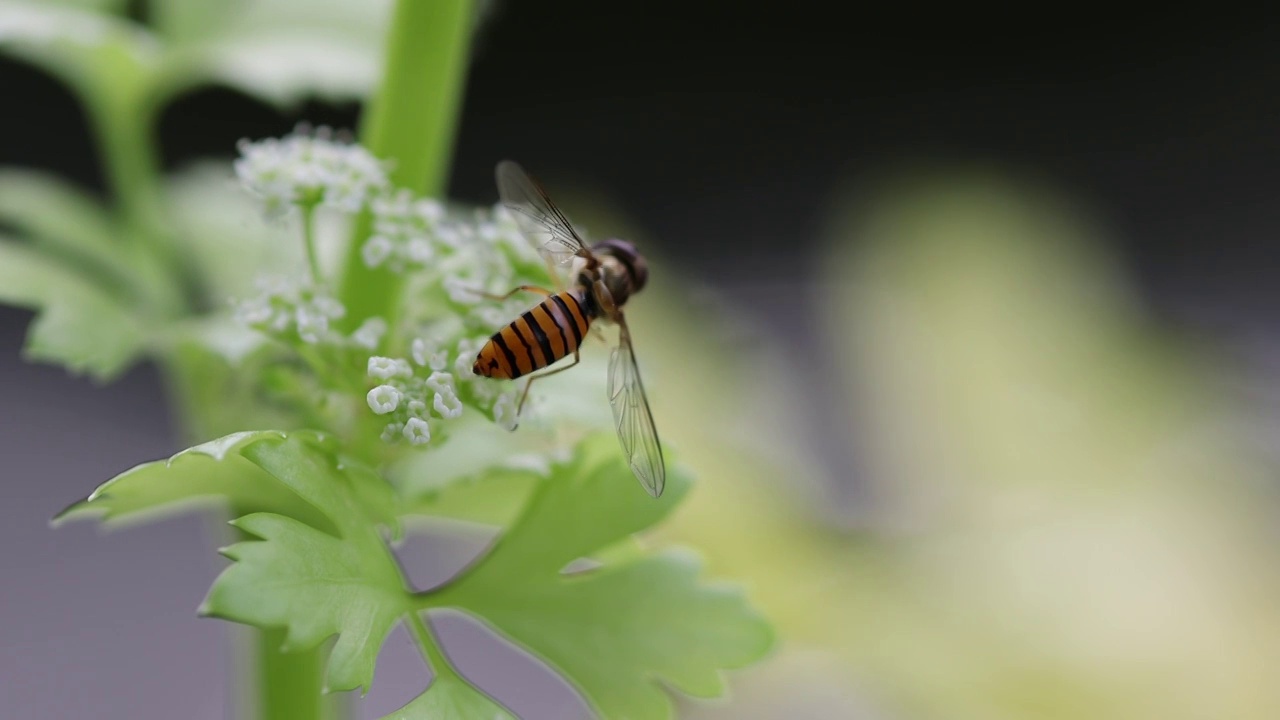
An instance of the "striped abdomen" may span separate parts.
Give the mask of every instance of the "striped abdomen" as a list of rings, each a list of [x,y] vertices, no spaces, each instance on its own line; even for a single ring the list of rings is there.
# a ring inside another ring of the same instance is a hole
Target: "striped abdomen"
[[[478,375],[502,379],[513,379],[548,366],[558,360],[575,352],[588,332],[592,316],[583,300],[574,291],[563,291],[552,295],[494,334],[480,351],[473,366],[473,371]]]

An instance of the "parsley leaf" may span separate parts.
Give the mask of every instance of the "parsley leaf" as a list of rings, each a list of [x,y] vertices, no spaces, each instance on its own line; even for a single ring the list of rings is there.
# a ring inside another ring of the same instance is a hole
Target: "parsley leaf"
[[[428,691],[420,695],[400,709],[386,716],[381,720],[505,720],[513,717],[508,711],[458,677],[450,675],[439,675],[433,681]]]
[[[184,511],[223,505],[284,515],[321,530],[335,534],[339,530],[319,502],[308,497],[303,488],[290,486],[250,459],[245,453],[259,442],[291,440],[303,443],[289,445],[297,452],[305,445],[330,454],[337,448],[331,438],[309,430],[290,433],[272,430],[238,432],[183,450],[168,459],[144,463],[122,473],[99,486],[88,497],[68,507],[54,518],[55,525],[87,516],[95,516],[107,527],[128,526]],[[367,518],[390,529],[394,538],[400,535],[397,500],[393,489],[372,470],[346,457],[340,457],[342,484]],[[251,452],[261,457],[262,448]]]
[[[64,513],[64,518],[100,508],[115,521],[216,494],[261,509],[232,522],[250,538],[222,550],[234,562],[214,581],[200,613],[266,628],[284,628],[285,650],[306,650],[337,636],[329,657],[326,682],[331,690],[369,689],[379,649],[397,622],[407,622],[432,667],[434,679],[426,691],[388,718],[510,717],[509,713],[451,668],[418,613],[435,608],[451,608],[472,614],[562,673],[603,717],[669,718],[673,703],[659,682],[693,696],[712,697],[724,691],[720,670],[744,666],[765,654],[773,643],[771,631],[736,589],[699,583],[699,562],[687,551],[649,553],[631,537],[664,518],[688,490],[689,478],[676,469],[663,496],[655,501],[637,487],[610,434],[592,436],[580,444],[571,460],[553,464],[548,477],[537,480],[525,506],[493,548],[456,579],[437,590],[415,594],[407,586],[379,528],[399,529],[396,514],[403,507],[380,475],[343,457],[336,439],[318,433],[265,431],[234,434],[122,474]],[[570,573],[565,567],[587,557],[600,566]]]
[[[664,552],[570,574],[561,572],[570,562],[583,558],[657,522],[678,503],[690,484],[686,474],[673,472],[666,493],[656,500],[639,491],[610,434],[586,440],[573,460],[552,469],[552,477],[536,490],[519,519],[500,539],[491,552],[450,585],[421,599],[427,607],[452,607],[473,614],[562,673],[603,717],[668,718],[672,713],[671,700],[655,681],[662,680],[690,695],[710,698],[724,691],[719,669],[742,667],[764,655],[772,645],[772,634],[764,620],[750,609],[739,590],[698,584],[698,562],[688,552]]]
[[[236,562],[216,578],[200,613],[263,627],[284,627],[287,631],[284,649],[309,649],[335,634],[339,635],[328,664],[328,686],[334,690],[369,689],[378,652],[397,619],[411,608],[401,574],[356,488],[326,447],[313,436],[302,434],[280,438],[265,437],[241,448],[241,455],[319,510],[334,524],[336,535],[275,513],[254,513],[235,520],[232,525],[260,539],[236,543],[222,552]]]
[[[256,513],[234,520],[234,526],[263,540],[240,542],[223,550],[223,554],[235,561],[215,582],[200,613],[258,626],[288,628],[283,650],[310,649],[335,633],[339,637],[331,652],[328,669],[329,689],[346,690],[359,687],[366,692],[371,682],[378,651],[400,615],[409,610],[397,567],[376,537],[364,542],[333,536],[292,519],[271,513]]]

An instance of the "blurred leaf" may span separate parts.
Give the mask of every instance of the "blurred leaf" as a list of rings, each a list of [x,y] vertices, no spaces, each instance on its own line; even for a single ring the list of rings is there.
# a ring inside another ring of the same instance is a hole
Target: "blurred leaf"
[[[44,0],[44,4],[55,5],[92,11],[101,13],[116,14],[122,12],[129,0]]]
[[[470,720],[481,718],[488,720],[501,720],[514,717],[504,708],[483,694],[459,679],[446,675],[434,677],[429,689],[402,708],[386,716],[381,720]]]
[[[371,90],[378,74],[382,45],[391,5],[388,0],[354,3],[331,0],[260,0],[253,2],[206,3],[193,0],[166,0],[156,20],[170,44],[171,53],[164,83],[171,88],[214,82],[224,84],[281,107],[291,106],[311,96],[339,102],[362,98]]]
[[[274,361],[273,350],[262,335],[249,330],[224,314],[213,314],[196,321],[187,321],[176,331],[166,356],[168,370],[173,376],[172,402],[181,409],[189,441],[199,442],[241,431],[300,426],[297,418],[263,398],[256,381],[261,369]]]
[[[1211,391],[1214,367],[1145,319],[1092,223],[1068,201],[1021,178],[963,173],[900,182],[836,208],[830,227],[831,254],[821,260],[816,306],[824,323],[820,345],[831,360],[835,418],[866,475],[839,481],[872,485],[863,498],[861,531],[838,533],[800,505],[724,478],[759,472],[724,452],[664,533],[699,545],[717,569],[748,581],[790,647],[817,647],[843,658],[846,676],[894,717],[1002,718],[1274,717],[1277,699],[1266,679],[1280,647],[1268,638],[1277,618],[1274,540],[1266,540],[1276,505],[1257,456],[1221,429],[1233,426],[1231,403]],[[693,423],[711,423],[691,396],[678,396]],[[797,441],[779,424],[772,442]],[[785,373],[768,382],[791,385]]]
[[[217,307],[227,308],[232,299],[244,299],[257,293],[254,284],[257,273],[280,273],[305,267],[297,229],[284,220],[267,223],[247,192],[236,182],[233,172],[224,162],[201,162],[186,167],[166,178],[165,189],[176,242],[191,266],[199,268],[208,300]],[[318,219],[318,225],[331,218],[324,216]],[[245,272],[246,267],[254,268],[256,272]]]
[[[585,442],[573,462],[555,467],[551,478],[538,487],[522,514],[484,559],[429,600],[432,607],[455,607],[473,613],[565,675],[604,717],[665,718],[671,715],[671,701],[653,681],[659,678],[687,694],[709,698],[723,692],[719,669],[745,666],[765,653],[773,642],[767,625],[749,609],[741,594],[731,588],[698,586],[698,563],[685,553],[667,552],[564,576],[560,572],[567,564],[656,523],[678,503],[688,489],[689,479],[677,470],[671,474],[665,495],[655,501],[643,493],[620,457],[613,435],[598,435]]]
[[[934,718],[1272,718],[1280,711],[1270,679],[1280,645],[1274,638],[1280,587],[1272,532],[1277,504],[1268,479],[1275,473],[1229,429],[1248,423],[1213,384],[1221,367],[1150,322],[1093,222],[1069,200],[1024,178],[965,172],[904,180],[868,195],[841,195],[828,228],[830,249],[806,293],[820,322],[817,349],[729,345],[718,310],[691,315],[681,307],[682,289],[657,285],[666,274],[654,269],[650,286],[628,305],[629,317],[648,317],[660,341],[636,349],[670,391],[653,402],[660,429],[679,438],[699,478],[697,489],[659,534],[698,546],[715,572],[743,579],[790,648],[814,648],[841,660],[813,682],[853,689],[883,710],[871,717]],[[871,487],[841,531],[797,492],[814,467],[791,455],[806,446],[805,425],[788,420],[803,382],[823,382],[862,475],[833,479],[849,487]],[[787,671],[771,662],[744,674],[741,684],[771,694],[736,697],[726,717],[835,716],[840,710],[799,709],[823,688],[789,682]],[[751,429],[755,444],[742,447],[707,429]],[[775,367],[753,362],[763,351],[783,358]],[[771,396],[755,411],[743,409],[759,392]]]
[[[208,2],[204,0],[148,0],[148,7],[154,30],[167,43],[178,46],[198,42],[202,39],[225,32],[231,17],[238,12],[243,12],[246,6],[254,3],[243,0],[224,0],[220,2]]]
[[[77,90],[84,100],[121,112],[141,96],[161,61],[161,48],[156,38],[141,27],[125,19],[64,5],[7,0],[0,4],[0,51],[27,61],[52,73]]]
[[[110,214],[97,199],[54,175],[43,171],[4,167],[0,172],[0,225],[10,226],[52,255],[79,263],[112,287],[119,286],[133,276],[124,245]]]
[[[120,300],[98,286],[89,278],[30,248],[0,239],[0,302],[36,310],[38,314],[28,333],[25,355],[32,360],[58,363],[75,373],[87,373],[99,381],[112,379],[125,369],[144,349],[149,337],[140,320]]]

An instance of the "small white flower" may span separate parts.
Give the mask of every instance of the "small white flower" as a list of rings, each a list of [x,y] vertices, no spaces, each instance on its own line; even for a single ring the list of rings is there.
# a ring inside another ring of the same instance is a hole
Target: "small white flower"
[[[236,308],[236,317],[239,322],[248,325],[268,324],[274,315],[274,310],[269,303],[259,299],[242,302]]]
[[[323,287],[316,287],[295,278],[260,276],[254,280],[259,292],[258,297],[238,303],[237,316],[240,321],[259,330],[278,335],[284,335],[292,328],[304,342],[315,345],[334,336],[330,329],[331,321],[345,316],[345,307]]]
[[[413,204],[413,213],[428,226],[438,224],[445,216],[445,210],[443,204],[437,200],[429,198],[425,198],[418,201]]]
[[[428,388],[436,392],[442,392],[446,390],[454,391],[454,377],[448,372],[435,371],[426,379],[425,384]]]
[[[429,367],[434,371],[443,371],[448,365],[448,350],[429,343],[424,338],[415,338],[411,345],[411,355],[415,363],[421,366]]]
[[[505,429],[510,430],[514,430],[517,424],[516,407],[514,396],[510,393],[505,393],[499,396],[493,407],[493,416],[496,423]]]
[[[362,259],[367,267],[375,268],[381,265],[392,255],[394,248],[392,241],[383,235],[372,235],[361,248]]]
[[[310,301],[310,305],[315,312],[330,319],[339,319],[345,316],[346,312],[343,304],[335,298],[327,295],[314,295]]]
[[[381,317],[373,317],[366,320],[352,335],[352,340],[359,346],[371,350],[376,348],[380,340],[387,330],[387,323]]]
[[[380,162],[359,145],[340,142],[334,139],[330,129],[322,127],[313,132],[300,125],[292,134],[280,139],[270,138],[255,142],[243,140],[238,144],[241,156],[233,163],[237,176],[243,185],[262,202],[269,211],[277,212],[291,205],[310,206],[321,204],[349,213],[358,211],[376,194],[389,185],[386,171]]]
[[[433,402],[433,406],[437,413],[446,418],[456,418],[462,414],[462,403],[458,396],[452,374],[436,371],[426,381],[426,387],[436,393]]]
[[[305,342],[315,345],[328,330],[328,319],[325,315],[315,312],[313,308],[302,304],[295,311],[295,321],[299,337]]]
[[[367,364],[367,374],[371,377],[384,380],[399,377],[412,377],[412,368],[407,361],[397,358],[391,358],[379,356],[371,356]]]
[[[406,243],[405,250],[405,254],[406,258],[409,262],[421,265],[425,265],[434,257],[435,253],[431,243],[426,238],[412,238]]]
[[[384,384],[376,387],[369,391],[366,397],[368,405],[375,414],[383,415],[395,411],[399,404],[401,397],[401,392],[393,386]]]
[[[427,413],[427,408],[426,404],[423,400],[415,399],[410,401],[407,405],[408,412],[411,417],[416,417],[418,418],[425,417]]]
[[[391,423],[385,426],[380,436],[383,441],[390,443],[400,436],[404,426],[399,423]]]
[[[428,355],[433,351],[423,338],[415,338],[411,344],[411,358],[420,366],[426,366],[428,362]]]
[[[454,365],[454,371],[457,376],[464,377],[474,376],[473,366],[481,348],[487,343],[487,338],[464,338],[457,344],[457,358]]]
[[[447,393],[437,393],[434,398],[433,406],[437,413],[442,417],[450,419],[460,417],[463,410],[463,406],[459,397],[451,391]]]
[[[403,435],[407,439],[414,445],[420,445],[428,443],[430,439],[430,434],[428,422],[419,417],[411,417],[405,424],[403,430]]]

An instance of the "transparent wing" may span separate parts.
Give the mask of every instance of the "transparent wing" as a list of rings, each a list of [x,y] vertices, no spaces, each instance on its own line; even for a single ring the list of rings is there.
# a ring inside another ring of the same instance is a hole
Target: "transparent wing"
[[[544,257],[557,266],[567,264],[576,255],[586,255],[588,251],[583,240],[560,210],[556,207],[540,184],[526,173],[516,162],[504,160],[497,165],[495,174],[501,201],[511,214],[524,235]]]
[[[609,368],[609,394],[618,436],[633,472],[644,487],[655,498],[662,494],[665,484],[665,466],[659,440],[637,365],[629,331],[624,321],[619,318],[621,331],[618,345],[612,351]]]

